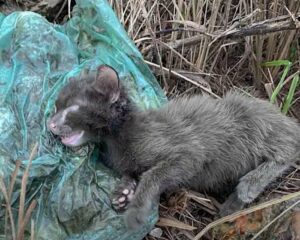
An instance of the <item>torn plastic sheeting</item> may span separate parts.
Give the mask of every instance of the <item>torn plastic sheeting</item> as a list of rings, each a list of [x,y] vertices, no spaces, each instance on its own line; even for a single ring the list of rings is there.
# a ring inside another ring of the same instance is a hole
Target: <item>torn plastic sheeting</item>
[[[37,199],[38,204],[32,217],[35,223],[35,239],[141,239],[151,230],[157,218],[157,211],[154,211],[147,224],[135,232],[126,231],[122,217],[114,212],[111,208],[109,198],[111,192],[118,180],[116,174],[102,165],[97,155],[97,150],[92,145],[88,145],[76,152],[61,145],[46,129],[46,120],[53,110],[55,99],[60,90],[71,76],[77,76],[85,69],[95,69],[100,64],[109,64],[119,72],[120,78],[128,88],[131,97],[141,108],[156,107],[160,106],[166,99],[156,80],[144,62],[141,55],[129,38],[108,4],[105,0],[77,0],[77,4],[73,10],[73,17],[63,26],[51,24],[39,15],[31,12],[15,12],[8,16],[0,15],[0,97],[1,101],[0,110],[0,174],[7,184],[14,169],[16,160],[22,160],[23,164],[21,168],[23,173],[32,149],[37,141],[39,145],[38,153],[31,166],[26,196],[26,207],[32,199]],[[22,173],[19,173],[12,197],[12,201],[15,217],[17,214]],[[0,208],[0,238],[5,238],[5,209]],[[4,204],[3,194],[0,192],[0,205]],[[30,224],[28,224],[26,235],[30,236]]]

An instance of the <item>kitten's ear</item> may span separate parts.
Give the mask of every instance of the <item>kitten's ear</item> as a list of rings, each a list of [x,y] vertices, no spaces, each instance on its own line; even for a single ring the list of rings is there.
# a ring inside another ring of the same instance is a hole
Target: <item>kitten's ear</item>
[[[119,82],[119,78],[117,73],[114,69],[107,65],[101,65],[97,68],[97,72],[95,80],[93,84],[93,88],[98,92],[104,96],[112,103],[116,102],[119,98],[120,94]]]

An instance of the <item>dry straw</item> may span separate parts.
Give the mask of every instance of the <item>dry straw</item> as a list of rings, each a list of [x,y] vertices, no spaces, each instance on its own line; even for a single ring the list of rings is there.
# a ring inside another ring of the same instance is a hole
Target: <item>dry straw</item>
[[[159,78],[167,94],[172,97],[184,93],[190,89],[194,92],[201,90],[221,96],[231,88],[240,88],[257,96],[265,97],[277,87],[282,71],[282,67],[276,67],[270,68],[262,67],[262,63],[277,60],[290,60],[292,65],[289,75],[295,73],[299,68],[299,44],[297,40],[299,36],[300,21],[300,1],[284,1],[280,0],[272,1],[253,1],[189,0],[110,0],[119,18],[151,67]],[[299,89],[293,93],[293,103],[289,113],[300,119],[300,93]],[[277,97],[279,103],[283,101],[292,82],[286,84],[284,88]],[[179,71],[185,71],[180,75]]]
[[[31,152],[27,166],[22,177],[20,193],[20,198],[18,208],[18,212],[17,223],[14,222],[14,218],[12,210],[11,201],[13,190],[15,185],[18,172],[22,163],[20,161],[16,161],[15,171],[13,171],[9,185],[9,187],[7,188],[3,178],[0,176],[0,189],[5,199],[6,217],[5,219],[9,218],[9,223],[10,224],[6,223],[5,228],[6,233],[5,234],[7,238],[11,238],[13,240],[24,240],[24,234],[25,228],[29,221],[32,213],[35,208],[37,203],[36,200],[32,200],[29,206],[26,211],[25,206],[26,188],[29,174],[29,170],[31,166],[33,158],[35,157],[38,148],[38,144],[35,144]],[[31,239],[34,239],[34,222],[35,221],[31,220]]]

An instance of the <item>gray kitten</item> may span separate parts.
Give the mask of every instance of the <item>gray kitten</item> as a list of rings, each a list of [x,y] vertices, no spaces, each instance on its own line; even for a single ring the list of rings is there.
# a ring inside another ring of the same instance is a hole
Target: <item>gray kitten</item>
[[[88,141],[103,142],[107,147],[109,165],[123,176],[123,184],[115,192],[114,206],[119,209],[124,207],[128,204],[125,214],[125,222],[129,228],[136,228],[146,221],[153,203],[157,203],[161,194],[166,191],[171,191],[184,187],[198,191],[204,191],[222,194],[230,186],[237,186],[224,205],[221,213],[226,214],[241,208],[246,204],[252,202],[264,190],[266,186],[285,171],[300,155],[300,127],[295,121],[283,115],[272,105],[268,102],[232,93],[225,96],[222,100],[214,99],[208,96],[201,96],[185,97],[172,100],[159,109],[152,109],[145,111],[141,111],[131,102],[114,69],[106,65],[100,65],[95,75],[91,74],[80,80],[71,80],[60,93],[56,102],[56,113],[49,119],[48,127],[56,135],[60,136],[63,144],[72,147],[82,145]],[[138,179],[138,185],[132,184],[131,179]]]

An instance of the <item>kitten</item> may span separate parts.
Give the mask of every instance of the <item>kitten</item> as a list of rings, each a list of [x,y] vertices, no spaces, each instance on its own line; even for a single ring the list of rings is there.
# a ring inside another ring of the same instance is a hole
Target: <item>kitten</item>
[[[136,228],[145,222],[151,210],[152,204],[158,201],[161,193],[184,187],[199,191],[221,193],[230,186],[236,186],[235,190],[224,204],[222,211],[226,214],[241,208],[246,204],[252,202],[265,188],[272,181],[286,170],[300,155],[300,129],[299,124],[289,118],[284,116],[272,105],[268,102],[232,93],[220,100],[205,96],[182,97],[171,101],[159,109],[139,110],[130,100],[115,70],[106,65],[100,65],[95,75],[89,74],[85,79],[77,80],[71,80],[60,93],[56,102],[56,111],[48,122],[48,128],[56,135],[60,136],[63,144],[72,147],[79,146],[89,141],[106,143],[110,166],[123,175],[124,184],[116,190],[120,197],[117,201],[113,202],[116,208],[122,208],[128,203],[127,209],[125,213],[125,222],[129,228]],[[138,179],[138,185],[132,184],[130,179]],[[123,190],[123,186],[131,186]]]

